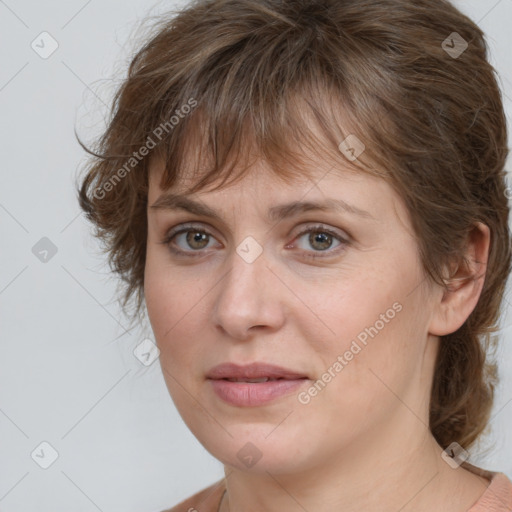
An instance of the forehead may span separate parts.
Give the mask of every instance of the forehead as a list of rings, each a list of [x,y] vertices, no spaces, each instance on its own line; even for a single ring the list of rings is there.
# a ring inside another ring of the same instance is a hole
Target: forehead
[[[291,180],[284,180],[259,159],[237,182],[212,190],[215,183],[192,194],[186,193],[193,180],[185,174],[175,185],[164,191],[160,186],[160,180],[164,171],[163,162],[156,163],[151,170],[150,185],[148,200],[148,210],[157,211],[151,206],[158,204],[158,208],[184,210],[197,214],[221,219],[226,211],[235,211],[237,215],[255,211],[273,221],[307,211],[329,211],[362,220],[366,219],[382,223],[401,223],[410,233],[412,228],[407,210],[401,199],[394,190],[383,178],[362,172],[356,172],[352,169],[334,168],[323,162],[317,162],[316,166],[312,164],[305,174],[299,174]]]
[[[265,163],[263,159],[256,159],[244,168],[240,166],[236,167],[225,184],[221,178],[225,178],[224,174],[190,195],[213,196],[221,196],[228,197],[233,194],[239,194],[254,191],[258,188],[266,188],[268,192],[279,195],[281,193],[285,194],[291,191],[310,190],[315,189],[320,192],[328,190],[334,186],[351,183],[373,182],[381,188],[384,184],[383,180],[349,168],[337,167],[318,160],[288,168],[286,172],[280,173],[278,169]],[[189,195],[189,189],[199,181],[205,173],[203,167],[194,168],[189,164],[180,173],[176,181],[171,187],[163,188],[162,184],[166,167],[162,160],[154,160],[149,167],[149,198],[154,199],[164,192],[169,192],[182,195]]]

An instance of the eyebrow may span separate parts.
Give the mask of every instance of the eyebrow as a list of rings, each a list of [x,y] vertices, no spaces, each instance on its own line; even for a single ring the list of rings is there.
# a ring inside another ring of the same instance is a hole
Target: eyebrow
[[[294,201],[289,203],[277,205],[269,208],[267,215],[269,220],[277,222],[309,211],[344,212],[375,220],[375,219],[370,213],[340,199],[330,198],[320,202],[316,201]],[[200,216],[204,216],[212,218],[222,222],[222,218],[218,212],[205,204],[195,201],[183,195],[168,193],[164,193],[149,207],[156,210],[182,210]]]

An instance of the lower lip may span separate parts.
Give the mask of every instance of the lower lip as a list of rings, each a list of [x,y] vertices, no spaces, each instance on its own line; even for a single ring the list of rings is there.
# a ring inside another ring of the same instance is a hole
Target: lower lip
[[[291,393],[308,381],[305,377],[304,379],[288,380],[284,379],[257,383],[235,382],[222,379],[209,379],[216,394],[223,400],[231,405],[240,406],[257,406],[265,404],[280,397]]]

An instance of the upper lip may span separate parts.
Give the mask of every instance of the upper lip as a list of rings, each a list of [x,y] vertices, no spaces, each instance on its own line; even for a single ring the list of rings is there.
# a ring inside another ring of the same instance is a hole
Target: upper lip
[[[220,364],[212,368],[207,374],[207,378],[214,379],[224,379],[228,378],[243,379],[254,379],[267,377],[272,378],[294,379],[309,378],[300,372],[278,366],[271,364],[260,362],[256,362],[246,365],[240,365],[229,362]]]

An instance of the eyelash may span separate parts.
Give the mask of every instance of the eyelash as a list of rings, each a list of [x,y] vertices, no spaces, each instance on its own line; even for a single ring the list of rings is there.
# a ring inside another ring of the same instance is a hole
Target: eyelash
[[[309,250],[303,255],[307,258],[314,259],[329,257],[336,255],[342,251],[350,243],[347,239],[342,237],[334,231],[321,225],[317,225],[313,226],[310,226],[306,229],[298,233],[294,239],[299,239],[304,235],[310,233],[322,233],[331,235],[340,242],[339,246],[333,250],[327,249],[324,251],[313,251],[313,254],[308,254]],[[171,246],[171,243],[175,237],[182,233],[197,232],[213,237],[213,235],[200,226],[190,225],[177,230],[173,229],[167,233],[165,237],[160,243],[166,245],[171,252],[180,256],[199,257],[203,255],[202,250],[192,251],[182,251]],[[319,255],[324,253],[328,256]]]

